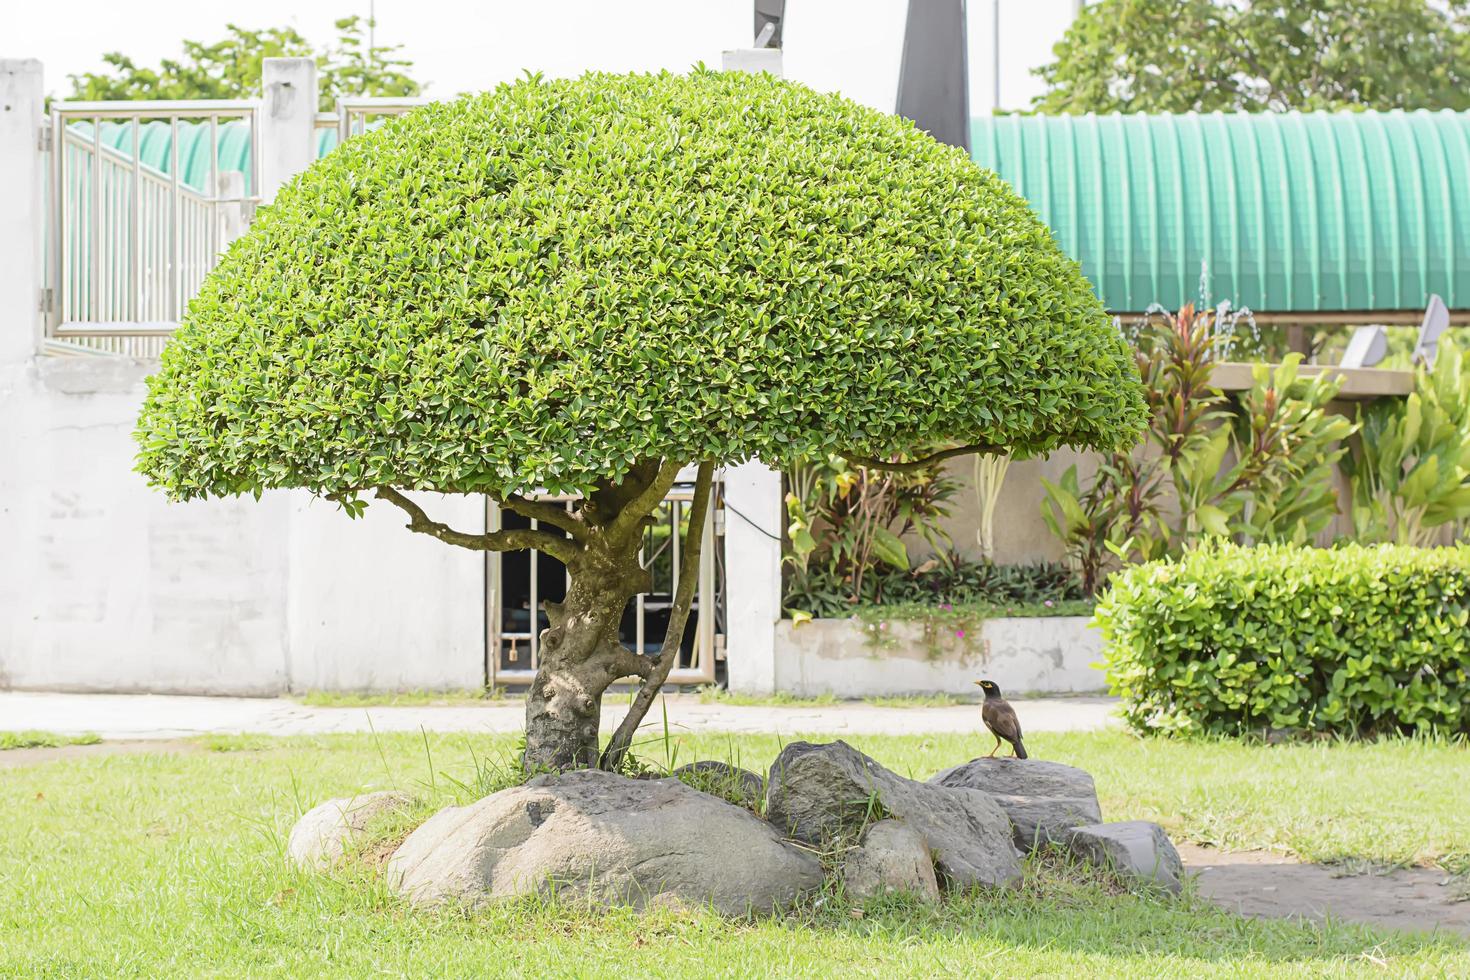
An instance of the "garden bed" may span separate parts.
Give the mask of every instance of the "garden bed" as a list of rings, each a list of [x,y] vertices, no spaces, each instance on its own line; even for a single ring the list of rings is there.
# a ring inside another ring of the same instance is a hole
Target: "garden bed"
[[[1008,694],[1041,693],[1095,693],[1106,689],[1105,677],[1098,666],[1102,641],[1085,616],[1009,617],[973,621],[953,618],[884,619],[869,616],[840,619],[815,619],[796,625],[785,619],[776,628],[775,686],[778,691],[800,696],[833,695],[846,698],[925,693],[976,697],[975,680],[983,676],[993,680]]]

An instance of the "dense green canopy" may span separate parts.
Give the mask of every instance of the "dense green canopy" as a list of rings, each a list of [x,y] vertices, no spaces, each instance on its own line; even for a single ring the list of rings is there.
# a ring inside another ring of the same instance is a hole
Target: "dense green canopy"
[[[942,443],[985,443],[1040,450],[1063,444],[1106,448],[1131,438],[1144,416],[1137,374],[1126,346],[1078,269],[1008,184],[902,120],[771,77],[698,71],[690,75],[589,75],[569,81],[528,80],[481,95],[428,106],[351,140],[284,188],[203,284],[151,382],[139,425],[140,469],[177,498],[295,486],[332,494],[379,486],[506,494],[534,489],[583,493],[643,460],[782,460],[829,451],[884,457]]]

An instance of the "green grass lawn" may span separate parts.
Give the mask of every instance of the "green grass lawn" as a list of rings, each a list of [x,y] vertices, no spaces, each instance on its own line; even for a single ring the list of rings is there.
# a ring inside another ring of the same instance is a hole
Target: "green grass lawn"
[[[14,749],[59,747],[69,745],[81,745],[94,744],[100,741],[100,737],[93,733],[85,733],[77,735],[68,735],[36,730],[13,732],[0,732],[0,751]]]
[[[413,910],[367,880],[293,872],[282,860],[285,833],[301,810],[331,796],[406,786],[440,804],[473,797],[514,745],[510,737],[399,736],[293,739],[213,738],[194,754],[101,756],[0,771],[0,976],[365,976],[369,975],[658,976],[1131,976],[1470,975],[1470,949],[1455,940],[1405,937],[1337,924],[1325,927],[1240,920],[1194,899],[1162,900],[1035,865],[1021,891],[969,896],[934,911],[898,902],[856,911],[833,898],[784,918],[734,923],[704,914],[598,912],[576,907],[512,904],[476,913]],[[1160,818],[1177,837],[1232,847],[1279,847],[1307,858],[1464,865],[1470,852],[1470,815],[1461,803],[1470,773],[1470,749],[1443,744],[1277,746],[1139,741],[1120,733],[1033,736],[1034,755],[1083,765],[1097,776],[1106,819]],[[890,767],[921,778],[989,747],[979,738],[936,735],[849,739]],[[777,738],[685,735],[643,745],[640,756],[655,766],[718,757],[762,769],[780,749]]]

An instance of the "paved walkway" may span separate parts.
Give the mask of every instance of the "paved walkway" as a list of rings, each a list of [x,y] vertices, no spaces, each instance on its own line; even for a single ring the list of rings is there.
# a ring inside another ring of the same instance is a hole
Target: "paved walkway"
[[[344,708],[306,706],[290,699],[0,692],[0,731],[40,730],[62,734],[96,733],[104,739],[165,739],[207,734],[296,735],[377,731],[520,732],[524,723],[524,704],[516,699],[479,705],[362,707]],[[976,732],[981,726],[977,705],[946,707],[878,707],[860,702],[830,705],[740,706],[719,703],[702,704],[697,695],[672,695],[662,698],[671,730],[794,735],[802,733],[872,735],[884,734]],[[1096,730],[1113,724],[1114,699],[1102,697],[1061,697],[1012,700],[1027,732]],[[614,727],[625,709],[621,698],[610,697],[604,707],[603,728]],[[649,713],[644,729],[662,730],[665,715],[657,703]]]

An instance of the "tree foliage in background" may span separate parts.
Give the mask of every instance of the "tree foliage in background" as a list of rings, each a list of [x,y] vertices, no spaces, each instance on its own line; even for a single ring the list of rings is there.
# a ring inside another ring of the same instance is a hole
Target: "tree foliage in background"
[[[335,43],[319,49],[292,28],[246,29],[233,24],[227,25],[227,37],[214,43],[185,40],[181,59],[164,59],[158,68],[143,68],[121,52],[109,52],[102,57],[111,70],[69,76],[72,85],[71,100],[173,100],[254,98],[261,95],[262,61],[268,57],[314,57],[317,63],[321,109],[333,109],[338,96],[416,96],[422,86],[407,73],[413,63],[395,55],[400,46],[370,46],[367,35],[372,23],[356,15],[334,22],[338,33]]]
[[[1047,113],[1270,111],[1352,108],[1393,109],[1470,109],[1470,2],[1417,0],[1101,0],[1086,7],[1053,50],[1055,61],[1037,70],[1048,90],[1032,102],[1035,109]]]
[[[1078,267],[1010,185],[907,121],[770,77],[698,70],[694,73],[525,80],[481,95],[428,105],[348,141],[285,186],[204,281],[149,383],[138,426],[139,469],[177,500],[301,487],[360,515],[370,497],[405,511],[410,529],[462,548],[496,551],[535,548],[567,565],[566,601],[548,604],[537,675],[527,696],[527,767],[617,766],[676,658],[691,604],[713,467],[759,458],[776,466],[836,454],[868,468],[910,471],[963,452],[1131,446],[1147,416],[1141,384],[1127,347]],[[617,638],[625,607],[650,584],[638,554],[646,524],[683,471],[696,483],[668,635],[657,658],[626,649]],[[486,494],[541,528],[459,531],[431,518],[411,491]],[[600,701],[611,682],[631,675],[642,685],[606,752],[599,752]],[[534,499],[541,491],[579,498],[573,511]],[[934,444],[951,447],[923,460],[912,454]]]

